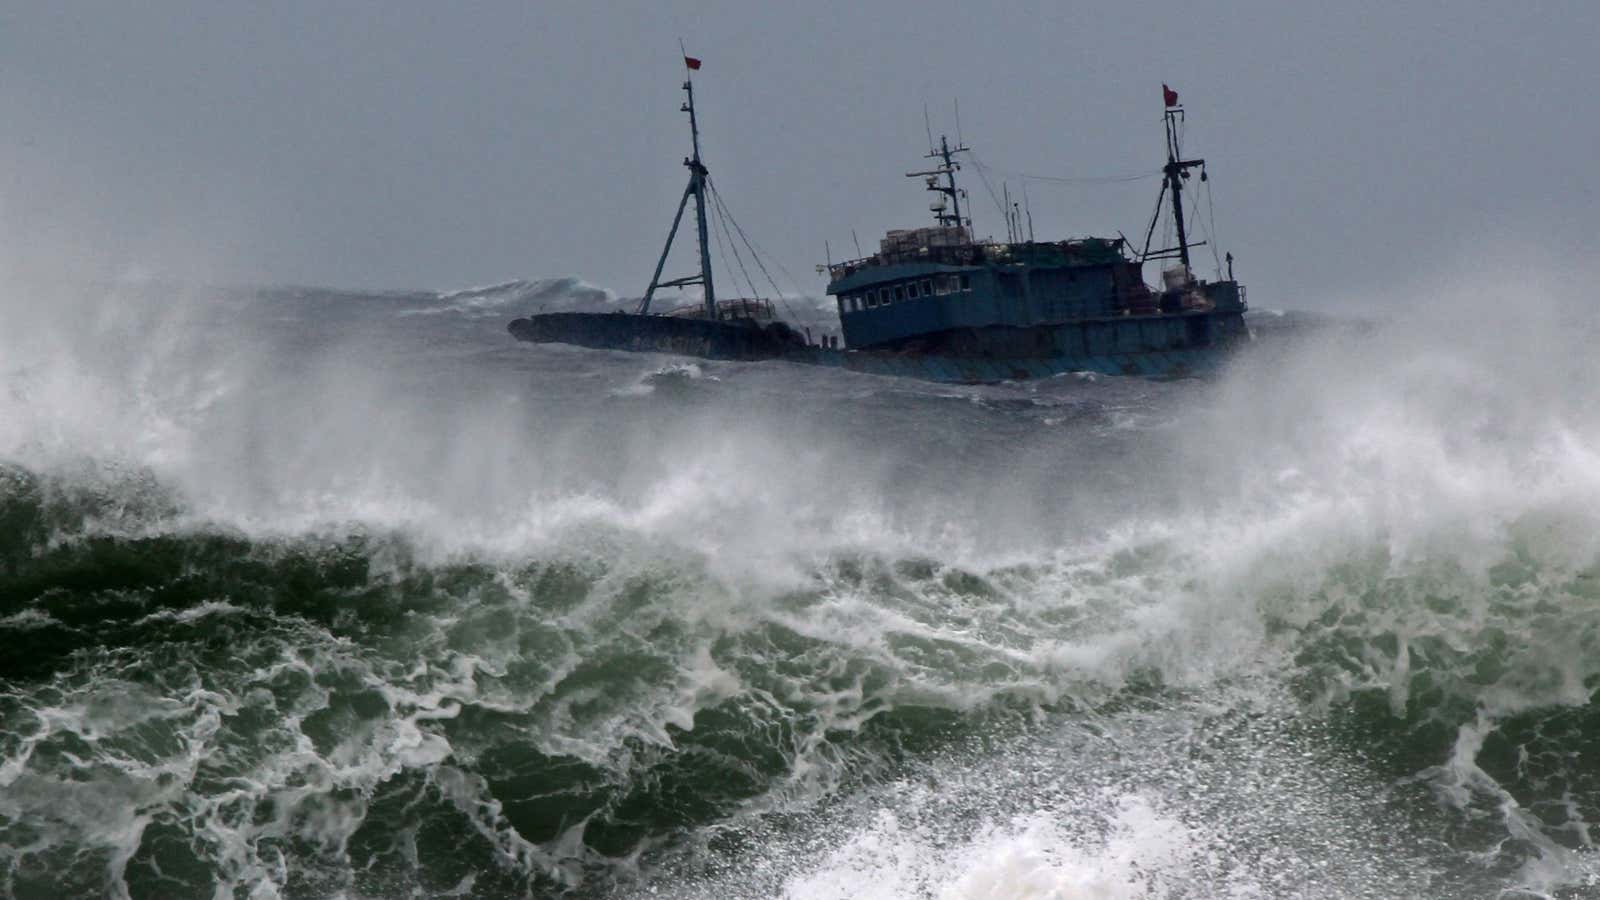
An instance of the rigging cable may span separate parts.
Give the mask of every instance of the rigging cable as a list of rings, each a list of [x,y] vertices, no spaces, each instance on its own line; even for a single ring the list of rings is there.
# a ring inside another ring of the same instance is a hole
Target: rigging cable
[[[711,233],[715,240],[717,249],[724,269],[728,271],[731,281],[731,276],[733,272],[733,267],[729,264],[727,251],[724,246],[722,234],[715,229],[710,229]]]
[[[791,319],[800,320],[762,261],[753,243],[733,216],[718,192],[708,181],[713,200],[720,211],[720,217],[724,222],[724,228],[729,222],[744,242],[758,268],[773,288],[775,295]],[[752,284],[752,293],[756,293]],[[731,244],[732,240],[731,234],[729,238]],[[735,247],[736,259],[738,254]]]
[[[968,152],[976,166],[991,173],[1021,180],[1063,185],[1091,185],[1127,183],[1161,177],[1161,172],[1146,172],[1121,175],[1080,177],[1082,176],[1061,176],[1043,175],[1005,170],[982,163],[969,149]]]
[[[752,299],[759,299],[759,293],[755,287],[731,234],[728,230],[728,218],[709,179],[705,183],[716,204],[714,210],[718,224],[722,228],[722,233],[727,235],[727,240],[739,269],[751,291]],[[720,249],[722,238],[720,234],[717,239]],[[723,262],[726,266],[726,257]]]
[[[1222,264],[1219,252],[1219,240],[1216,232],[1214,218],[1214,203],[1212,197],[1212,188],[1208,174],[1202,167],[1202,175],[1206,176],[1207,202],[1209,225],[1209,237],[1213,256],[1216,267],[1217,280],[1222,281]]]
[[[999,198],[994,192],[985,172],[987,168],[978,158],[972,150],[968,149],[965,151],[972,160],[979,175],[980,179],[989,195],[1004,218],[1009,222],[1009,213]]]
[[[1190,234],[1194,233],[1200,205],[1199,200],[1197,190],[1189,213],[1190,217],[1186,227],[1186,232]],[[1207,243],[1210,245],[1209,234]]]
[[[748,237],[730,213],[730,218],[735,228],[751,250],[752,257],[772,285],[780,302],[791,317],[798,321],[800,318],[789,304],[786,294],[777,287],[762,261],[763,256],[769,258],[790,283],[793,296],[800,297],[806,296],[800,287],[798,281],[787,269],[778,258],[767,252],[759,243]],[[719,196],[718,203],[722,202]]]
[[[997,174],[1013,177],[1025,182],[1030,181],[1041,183],[1069,186],[1085,186],[1136,182],[1161,177],[1162,172],[1150,172],[1135,174],[1112,176],[1086,177],[1051,176],[1008,171],[986,167]]]

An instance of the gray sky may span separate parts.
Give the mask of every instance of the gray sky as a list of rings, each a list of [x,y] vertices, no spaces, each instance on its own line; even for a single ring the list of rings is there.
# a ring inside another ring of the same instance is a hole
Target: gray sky
[[[627,295],[642,293],[685,177],[678,38],[706,62],[697,78],[707,165],[745,230],[809,293],[820,293],[824,239],[837,257],[851,255],[851,228],[869,250],[885,228],[928,224],[927,195],[901,175],[921,163],[926,102],[938,131],[954,131],[951,102],[960,100],[962,133],[988,166],[1016,172],[1089,177],[1156,171],[1161,161],[1160,83],[1179,89],[1190,116],[1186,150],[1209,160],[1219,234],[1258,306],[1316,308],[1512,240],[1548,246],[1556,256],[1594,253],[1597,76],[1589,62],[1600,34],[1600,3],[984,3],[920,0],[894,3],[150,3],[11,4],[0,15],[0,238],[12,260],[27,255],[84,271],[265,283],[452,288],[526,277],[577,276]],[[1158,182],[1028,188],[1038,237],[1143,232]],[[998,213],[969,167],[965,175],[980,233],[1004,233]]]

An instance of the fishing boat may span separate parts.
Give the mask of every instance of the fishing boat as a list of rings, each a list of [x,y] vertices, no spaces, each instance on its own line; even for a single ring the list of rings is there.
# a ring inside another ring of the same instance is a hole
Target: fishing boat
[[[686,56],[685,103],[692,139],[688,181],[648,288],[633,311],[540,313],[511,321],[508,331],[522,342],[567,344],[596,349],[675,354],[721,360],[776,360],[944,382],[983,383],[1040,378],[1076,371],[1151,377],[1196,376],[1214,370],[1232,347],[1248,339],[1246,289],[1233,278],[1230,253],[1227,277],[1208,281],[1196,276],[1189,253],[1206,242],[1190,242],[1183,195],[1194,173],[1207,180],[1205,159],[1184,157],[1180,144],[1184,114],[1176,93],[1163,84],[1166,162],[1161,171],[1161,193],[1142,248],[1136,251],[1123,235],[1038,242],[1008,210],[1006,240],[975,239],[957,180],[967,148],[942,136],[926,157],[932,166],[909,174],[934,194],[932,226],[890,230],[874,254],[823,266],[839,320],[839,333],[816,335],[779,317],[770,298],[717,299],[710,257],[708,214],[731,218],[711,182],[701,154],[692,75],[700,61]],[[695,206],[699,272],[663,281],[662,274],[690,202]],[[699,287],[702,297],[694,304],[661,311],[654,305],[661,289]],[[1172,247],[1152,249],[1151,242],[1164,215],[1169,215],[1177,239]],[[1144,283],[1144,264],[1164,264],[1157,286]]]

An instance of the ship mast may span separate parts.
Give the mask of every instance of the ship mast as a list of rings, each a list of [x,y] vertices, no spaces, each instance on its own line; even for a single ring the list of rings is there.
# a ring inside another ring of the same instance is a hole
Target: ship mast
[[[1203,159],[1183,160],[1180,144],[1180,133],[1185,111],[1178,103],[1178,93],[1163,85],[1164,99],[1166,103],[1164,114],[1166,137],[1167,162],[1164,168],[1163,194],[1170,191],[1171,210],[1176,227],[1177,247],[1150,253],[1150,241],[1160,214],[1160,202],[1158,198],[1156,217],[1152,219],[1146,240],[1143,258],[1170,258],[1167,254],[1176,251],[1185,271],[1191,266],[1182,198],[1183,183],[1190,178],[1188,170],[1200,166],[1202,181],[1206,180]]]
[[[963,224],[960,206],[960,194],[954,179],[954,172],[960,169],[960,164],[952,159],[953,154],[966,151],[966,146],[949,147],[946,135],[941,135],[939,148],[931,150],[924,158],[940,160],[941,164],[932,170],[906,173],[906,177],[923,177],[927,179],[927,190],[949,196],[952,205],[951,212],[946,212],[942,201],[935,203],[931,209],[939,224],[945,226],[959,226]],[[939,181],[940,176],[946,180],[942,185]]]
[[[705,315],[708,320],[716,320],[717,312],[709,254],[706,200],[706,182],[708,171],[701,161],[692,82],[692,78],[687,73],[683,86],[688,97],[679,110],[688,114],[691,126],[693,156],[684,160],[684,164],[690,171],[689,181],[678,208],[661,255],[648,288],[637,310],[637,314],[647,314],[656,290],[662,287],[679,287],[695,284],[703,285]],[[686,206],[691,197],[695,200],[699,244],[700,274],[661,282],[660,277],[671,249]],[[686,70],[691,72],[700,68],[700,60],[684,55]]]

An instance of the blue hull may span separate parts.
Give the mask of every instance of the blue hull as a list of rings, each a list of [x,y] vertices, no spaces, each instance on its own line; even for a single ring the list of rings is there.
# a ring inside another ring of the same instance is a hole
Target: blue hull
[[[781,360],[801,364],[835,367],[866,374],[903,377],[946,383],[987,383],[1044,378],[1079,371],[1159,378],[1201,376],[1217,368],[1229,348],[1247,336],[1240,313],[1208,311],[1140,317],[1120,317],[1017,328],[976,329],[948,335],[944,343],[962,346],[965,352],[918,349],[831,349],[810,345],[786,326],[762,326],[749,321],[720,321],[626,314],[551,313],[514,320],[507,328],[516,339],[537,343],[562,343],[598,349],[662,353],[726,360]]]
[[[1096,356],[1057,356],[996,360],[929,354],[895,354],[860,351],[829,350],[813,348],[779,357],[790,362],[837,367],[866,374],[901,377],[945,383],[980,384],[1047,378],[1066,373],[1085,372],[1156,378],[1178,378],[1205,375],[1219,367],[1225,354],[1221,348],[1208,347]]]

